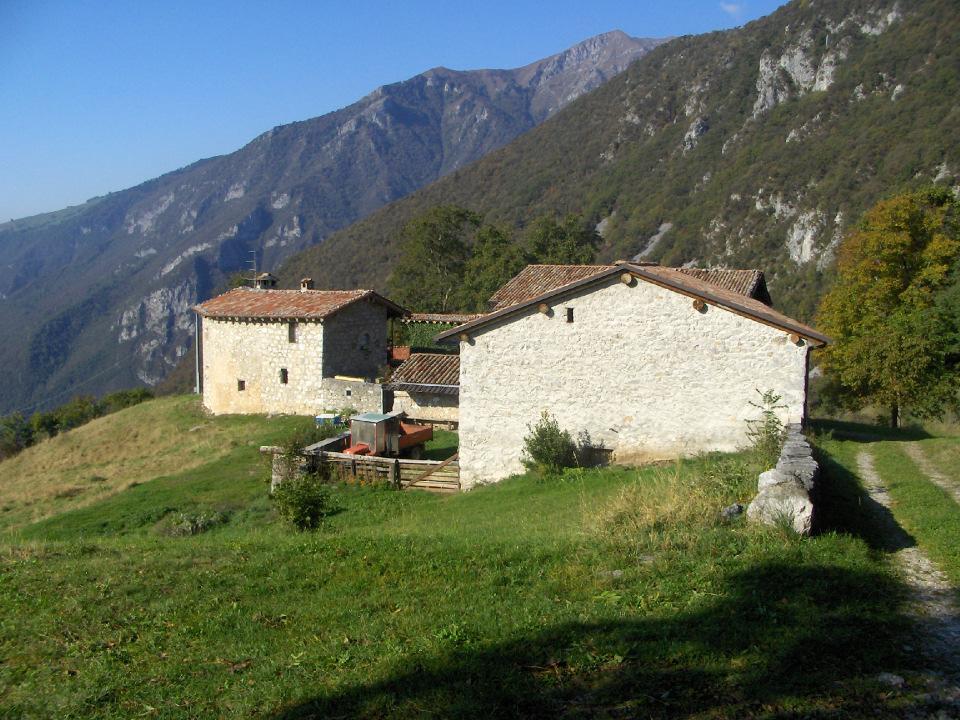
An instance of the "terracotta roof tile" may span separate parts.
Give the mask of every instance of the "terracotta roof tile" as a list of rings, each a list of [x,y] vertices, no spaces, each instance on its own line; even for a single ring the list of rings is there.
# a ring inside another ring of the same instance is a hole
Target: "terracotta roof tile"
[[[617,267],[617,265],[529,265],[498,290],[489,300],[494,311],[523,302],[565,285]],[[757,299],[766,304],[771,304],[763,273],[757,270],[678,268],[676,270],[726,290]],[[654,264],[633,264],[643,267],[659,267]]]
[[[492,310],[498,310],[520,303],[570,283],[610,269],[615,266],[609,265],[529,265],[494,293],[489,300]]]
[[[236,288],[194,307],[195,311],[203,317],[214,318],[228,318],[232,317],[273,319],[323,319],[362,299],[367,299],[385,305],[392,314],[401,315],[405,310],[371,290],[287,290]]]
[[[704,269],[683,267],[677,269],[678,271],[709,283],[723,289],[732,291],[741,295],[756,299],[768,305],[771,303],[763,271],[752,269],[743,270],[739,269]]]
[[[482,315],[482,313],[412,313],[403,319],[403,322],[408,323],[418,322],[423,323],[444,323],[461,324],[476,319]]]
[[[390,384],[399,389],[403,389],[412,386],[438,386],[455,387],[459,385],[459,356],[455,355],[432,353],[414,353],[394,372]]]

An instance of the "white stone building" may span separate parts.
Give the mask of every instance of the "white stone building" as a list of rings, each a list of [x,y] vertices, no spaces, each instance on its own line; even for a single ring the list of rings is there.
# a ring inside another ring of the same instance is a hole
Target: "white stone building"
[[[460,347],[459,417],[461,485],[465,489],[522,471],[523,439],[545,409],[575,436],[583,429],[612,452],[613,462],[636,463],[714,450],[732,451],[746,443],[746,420],[758,417],[758,391],[772,390],[781,396],[779,415],[784,422],[802,422],[805,416],[808,351],[829,341],[817,331],[770,308],[762,272],[678,269],[635,263],[620,263],[607,266],[529,266],[493,296],[493,312],[437,336],[441,340],[458,340]]]
[[[351,407],[361,411],[384,411],[384,387],[376,381],[387,362],[388,318],[406,315],[406,310],[371,290],[324,291],[312,289],[312,282],[304,280],[299,291],[263,288],[237,288],[194,307],[201,323],[199,354],[200,387],[205,407],[215,413],[278,413],[311,415],[324,410]]]

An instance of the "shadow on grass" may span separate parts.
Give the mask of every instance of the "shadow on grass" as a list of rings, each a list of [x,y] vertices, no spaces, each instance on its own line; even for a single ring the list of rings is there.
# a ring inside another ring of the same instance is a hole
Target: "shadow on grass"
[[[872,442],[888,440],[910,441],[927,439],[934,437],[921,427],[893,428],[863,423],[826,419],[816,419],[811,422],[811,426],[816,433],[832,433],[834,438],[842,440],[849,440],[857,442]]]
[[[861,538],[873,549],[885,552],[893,552],[916,545],[915,539],[899,524],[890,510],[876,500],[861,486],[856,475],[819,445],[816,449],[817,459],[821,466],[821,476],[817,486],[815,501],[817,509],[816,520],[816,533],[833,532],[853,535]]]
[[[273,715],[276,720],[337,717],[396,718],[425,715],[442,717],[677,717],[700,713],[715,716],[807,717],[810,710],[829,709],[831,715],[883,717],[888,708],[873,678],[880,671],[902,668],[903,659],[896,654],[908,626],[899,609],[905,590],[892,576],[872,571],[853,571],[832,566],[769,563],[729,576],[724,598],[698,611],[662,617],[563,624],[496,644],[475,643],[433,656],[414,656],[384,680],[353,685],[333,694],[304,700]]]

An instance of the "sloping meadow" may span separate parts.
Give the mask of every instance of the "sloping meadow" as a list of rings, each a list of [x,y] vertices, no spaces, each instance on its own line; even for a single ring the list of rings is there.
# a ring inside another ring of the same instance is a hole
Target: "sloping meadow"
[[[720,517],[722,507],[748,499],[759,469],[747,455],[707,457],[645,469],[572,470],[552,480],[520,477],[454,497],[350,485],[332,489],[336,510],[317,532],[299,533],[279,522],[265,497],[268,470],[249,449],[276,433],[262,418],[243,443],[209,464],[152,480],[6,535],[0,555],[0,715],[11,717],[208,717],[404,717],[428,713],[448,717],[654,716],[737,717],[830,713],[897,717],[904,703],[875,682],[880,671],[910,672],[911,660],[900,656],[908,626],[900,608],[903,591],[882,555],[834,517],[827,531],[811,539]],[[172,513],[224,512],[226,519],[197,534],[177,536],[167,531]],[[841,476],[845,493],[858,490]]]

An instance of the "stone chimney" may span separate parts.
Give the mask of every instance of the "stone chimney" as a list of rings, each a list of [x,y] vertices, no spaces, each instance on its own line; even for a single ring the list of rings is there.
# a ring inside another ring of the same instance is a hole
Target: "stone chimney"
[[[314,282],[312,278],[303,278],[300,282],[300,291],[303,292],[314,289]]]
[[[257,275],[254,284],[255,289],[272,289],[276,287],[277,283],[277,278],[268,272],[264,272]]]

